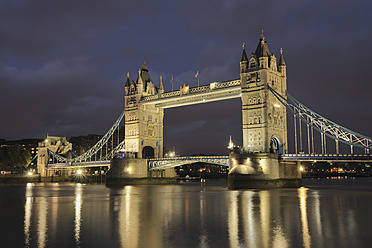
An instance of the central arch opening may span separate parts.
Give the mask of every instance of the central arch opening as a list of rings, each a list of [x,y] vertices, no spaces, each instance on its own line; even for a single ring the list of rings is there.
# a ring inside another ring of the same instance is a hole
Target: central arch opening
[[[150,146],[145,146],[142,151],[142,158],[148,159],[153,158],[154,158],[154,148],[153,148]]]
[[[234,143],[238,145],[242,145],[242,107],[241,100],[239,99],[231,99],[179,107],[166,109],[164,111],[164,144],[165,150],[174,151],[177,155],[228,155],[229,151],[227,148],[231,134]]]

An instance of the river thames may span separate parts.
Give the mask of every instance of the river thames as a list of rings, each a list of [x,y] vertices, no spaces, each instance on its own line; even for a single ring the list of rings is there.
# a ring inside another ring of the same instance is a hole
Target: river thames
[[[246,190],[227,190],[227,181],[180,183],[176,185],[150,186],[128,186],[109,188],[102,184],[44,183],[30,183],[26,185],[0,185],[1,231],[1,247],[125,247],[129,248],[186,247],[278,247],[372,247],[372,178],[337,178],[333,179],[303,179],[304,186],[298,189]]]

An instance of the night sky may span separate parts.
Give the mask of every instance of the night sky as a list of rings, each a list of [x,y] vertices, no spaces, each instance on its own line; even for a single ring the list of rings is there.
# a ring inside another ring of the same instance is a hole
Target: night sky
[[[8,140],[26,138],[44,138],[46,134],[58,136],[71,136],[106,133],[123,109],[124,82],[129,71],[131,80],[137,80],[138,71],[145,61],[153,81],[157,85],[162,74],[165,91],[171,91],[170,78],[174,76],[174,90],[186,83],[192,87],[198,85],[194,74],[199,71],[200,85],[216,81],[220,82],[239,78],[239,63],[244,41],[248,55],[255,50],[263,28],[270,51],[278,57],[280,48],[284,49],[284,57],[287,65],[288,91],[308,107],[335,122],[367,136],[372,137],[372,0],[339,0],[335,1],[313,0],[306,1],[296,0],[271,1],[259,0],[198,1],[194,0],[164,1],[151,1],[43,0],[26,1],[18,0],[0,0],[0,138]],[[237,144],[241,144],[241,104],[239,99],[165,110],[164,131],[166,149],[176,149],[177,154],[225,154],[230,133]]]

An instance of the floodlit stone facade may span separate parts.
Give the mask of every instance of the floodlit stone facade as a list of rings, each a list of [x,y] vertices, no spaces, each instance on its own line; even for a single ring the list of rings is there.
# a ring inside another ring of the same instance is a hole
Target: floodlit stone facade
[[[262,32],[256,51],[248,57],[245,50],[245,46],[243,43],[243,51],[240,66],[240,72],[242,93],[241,97],[242,101],[242,112],[243,148],[245,152],[274,153],[286,153],[288,149],[287,140],[287,120],[286,109],[275,97],[268,89],[268,85],[284,97],[287,89],[286,66],[281,48],[279,62],[273,53],[271,54],[266,43],[265,37]]]
[[[137,158],[153,158],[151,157],[159,158],[163,157],[163,125],[164,111],[162,108],[158,108],[153,105],[144,105],[140,103],[140,99],[146,96],[160,94],[164,92],[163,86],[161,81],[158,89],[157,86],[156,88],[150,76],[146,65],[143,65],[141,70],[139,70],[138,79],[135,81],[130,82],[129,75],[125,86],[125,150],[130,153],[136,154]]]

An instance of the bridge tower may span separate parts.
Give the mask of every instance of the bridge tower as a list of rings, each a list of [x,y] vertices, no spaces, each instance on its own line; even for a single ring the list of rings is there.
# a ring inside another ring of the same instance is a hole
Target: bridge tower
[[[43,177],[48,176],[47,169],[48,163],[50,163],[49,153],[48,150],[50,150],[56,154],[68,156],[69,151],[73,150],[72,149],[72,144],[67,141],[66,137],[62,137],[52,136],[47,135],[46,139],[41,142],[39,142],[38,147],[37,169],[41,177]]]
[[[287,88],[286,66],[281,48],[278,63],[275,55],[270,53],[264,34],[262,33],[256,50],[248,57],[245,50],[245,46],[243,43],[243,51],[240,65],[242,112],[243,150],[233,148],[230,154],[228,184],[229,189],[250,188],[301,187],[301,176],[299,164],[295,162],[282,161],[279,154],[287,153],[287,127],[286,108],[275,97],[269,90],[269,86],[274,89],[280,94],[285,96]]]
[[[241,94],[242,105],[243,148],[245,152],[252,153],[272,153],[281,154],[287,152],[287,125],[286,110],[269,90],[268,85],[285,97],[287,88],[286,65],[283,56],[282,48],[280,51],[280,56],[278,64],[275,55],[270,53],[264,34],[262,31],[258,45],[254,53],[248,57],[245,50],[245,43],[243,47],[242,57],[240,63],[240,71],[242,95]]]
[[[136,155],[137,158],[158,158],[163,157],[163,126],[164,110],[160,108],[155,107],[155,105],[144,105],[140,103],[140,99],[145,96],[160,94],[164,92],[164,88],[160,77],[160,83],[159,88],[156,88],[149,74],[147,66],[144,64],[138,74],[138,80],[130,82],[129,74],[126,82],[125,89],[125,150]]]

